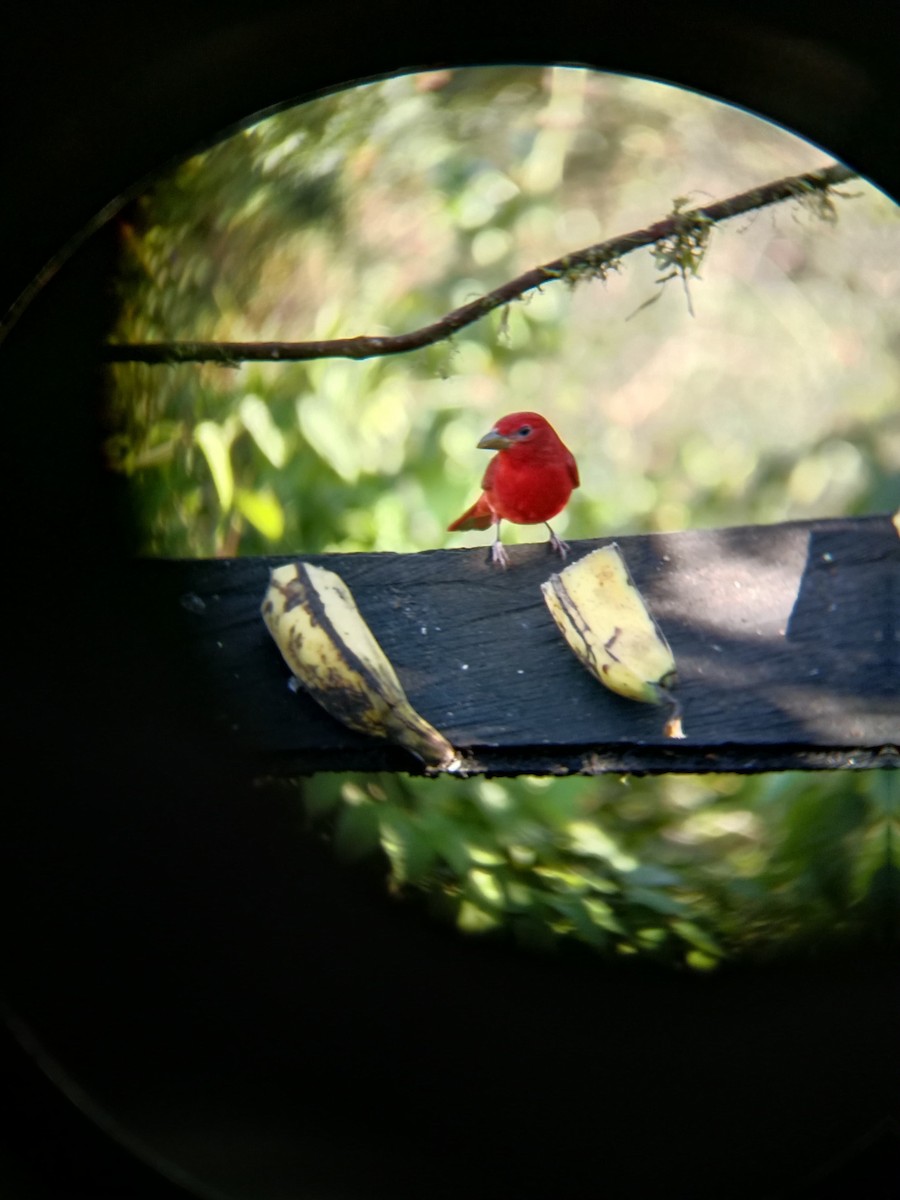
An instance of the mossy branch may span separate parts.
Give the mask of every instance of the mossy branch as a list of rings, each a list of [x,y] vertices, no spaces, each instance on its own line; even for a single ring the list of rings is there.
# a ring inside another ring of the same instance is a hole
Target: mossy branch
[[[563,280],[572,285],[584,279],[604,278],[627,253],[652,245],[658,265],[686,279],[688,273],[695,274],[713,226],[722,221],[787,200],[813,201],[818,215],[833,219],[834,210],[830,192],[834,187],[855,177],[855,171],[836,162],[823,169],[774,181],[709,205],[683,210],[683,200],[676,201],[673,213],[645,229],[620,235],[529,270],[428,325],[409,332],[390,336],[364,336],[297,342],[173,342],[105,345],[103,352],[104,361],[173,364],[188,362],[216,362],[228,366],[244,361],[302,361],[329,358],[363,359],[411,352],[444,340],[495,310],[553,281]]]

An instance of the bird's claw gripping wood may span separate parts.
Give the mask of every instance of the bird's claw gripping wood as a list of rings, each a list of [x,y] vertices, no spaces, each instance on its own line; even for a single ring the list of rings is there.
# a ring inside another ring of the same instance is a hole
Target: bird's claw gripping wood
[[[565,560],[568,554],[570,548],[568,544],[559,537],[548,524],[547,527],[550,533],[549,546],[552,552],[558,553],[561,559]]]
[[[509,554],[499,538],[492,543],[488,561],[502,569],[508,569],[510,565]]]
[[[509,568],[511,564],[508,552],[500,540],[498,531],[498,536],[492,544],[488,557],[488,562],[505,570]],[[547,527],[551,535],[547,544],[550,551],[558,554],[564,562],[567,557],[570,547],[566,542],[559,538],[548,523]]]
[[[505,520],[524,525],[545,523],[550,533],[550,548],[565,559],[568,548],[548,525],[549,520],[563,510],[574,488],[579,487],[579,475],[574,457],[544,417],[534,412],[517,412],[503,417],[478,443],[478,448],[498,450],[490,462],[482,480],[482,495],[462,516],[448,526],[449,530],[487,529],[492,525],[497,526],[497,535],[490,554],[490,561],[504,569],[509,566],[509,558],[500,541],[500,521]]]

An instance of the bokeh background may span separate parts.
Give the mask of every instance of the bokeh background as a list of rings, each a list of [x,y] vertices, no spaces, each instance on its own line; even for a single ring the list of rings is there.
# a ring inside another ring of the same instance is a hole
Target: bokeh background
[[[651,252],[630,254],[604,282],[554,283],[437,346],[403,357],[355,362],[110,367],[108,459],[128,479],[145,554],[194,556],[364,550],[413,551],[488,542],[491,534],[447,535],[445,526],[474,499],[487,458],[474,444],[502,413],[519,409],[543,411],[577,455],[583,483],[556,529],[573,538],[886,511],[900,503],[900,267],[900,222],[895,204],[865,181],[842,185],[831,206],[791,202],[716,227],[697,278],[663,284]],[[402,332],[426,324],[531,266],[659,220],[677,203],[701,204],[831,162],[829,153],[743,111],[654,81],[557,67],[452,70],[383,80],[276,113],[179,166],[122,212],[117,340],[288,340]],[[376,863],[392,888],[469,932],[510,936],[535,947],[578,941],[598,951],[710,969],[725,958],[822,953],[840,941],[887,937],[897,914],[900,798],[892,773],[804,776],[468,781],[325,774],[298,786],[298,837],[326,831],[347,864]],[[506,541],[533,540],[541,531],[506,528]]]

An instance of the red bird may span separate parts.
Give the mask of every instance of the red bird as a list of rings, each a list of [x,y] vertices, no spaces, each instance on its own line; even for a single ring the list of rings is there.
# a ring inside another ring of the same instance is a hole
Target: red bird
[[[561,512],[580,481],[574,457],[544,417],[534,412],[517,412],[505,416],[477,443],[478,448],[499,450],[490,461],[482,481],[483,492],[475,504],[449,526],[449,530],[487,529],[493,523],[497,528],[490,559],[505,569],[509,564],[508,555],[500,540],[500,524],[503,519],[519,524],[548,524],[551,548],[565,558],[568,547],[549,526],[549,519]]]

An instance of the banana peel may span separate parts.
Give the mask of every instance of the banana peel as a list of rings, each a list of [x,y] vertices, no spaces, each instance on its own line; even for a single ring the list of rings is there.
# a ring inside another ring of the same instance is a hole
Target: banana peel
[[[666,737],[683,738],[679,705],[671,690],[677,681],[675,660],[667,641],[647,607],[629,572],[618,545],[614,543],[594,551],[566,568],[541,585],[545,603],[569,646],[592,675],[613,692],[635,701],[668,706],[670,715],[663,726]]]
[[[393,667],[359,611],[349,588],[337,574],[314,564],[297,562],[272,569],[261,612],[269,631],[295,678],[326,712],[353,730],[399,743],[432,769],[455,771],[462,766],[462,758],[448,740],[412,708]]]

